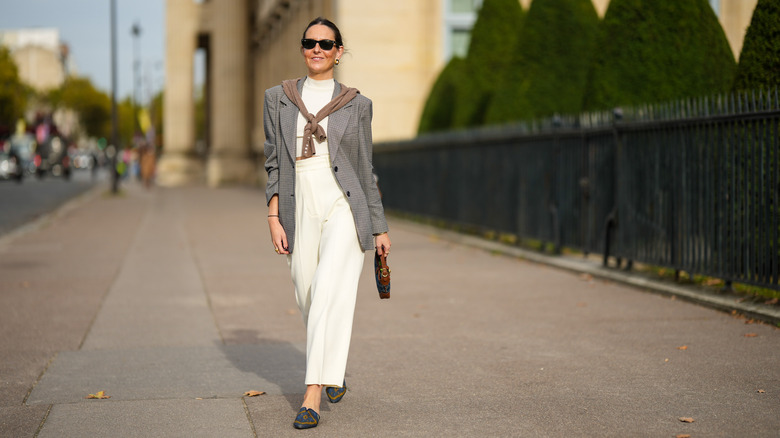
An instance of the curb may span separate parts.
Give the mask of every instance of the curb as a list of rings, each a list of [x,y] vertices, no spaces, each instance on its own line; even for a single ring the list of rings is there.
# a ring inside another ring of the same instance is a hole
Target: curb
[[[587,274],[637,288],[649,292],[674,297],[725,312],[736,312],[752,318],[780,327],[780,307],[752,303],[740,302],[732,296],[720,296],[695,286],[685,286],[654,280],[645,276],[633,274],[612,268],[606,268],[601,265],[585,259],[579,259],[563,256],[553,256],[482,238],[415,222],[397,217],[392,218],[403,228],[435,236],[443,240],[507,256],[515,257],[525,260],[581,274]]]

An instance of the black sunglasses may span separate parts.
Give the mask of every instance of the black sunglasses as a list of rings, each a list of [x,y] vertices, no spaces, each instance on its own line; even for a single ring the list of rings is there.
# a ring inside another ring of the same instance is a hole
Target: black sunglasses
[[[305,38],[301,40],[301,44],[303,48],[309,50],[313,49],[318,43],[322,50],[327,51],[331,50],[337,44],[335,41],[327,39],[321,40],[317,40]]]

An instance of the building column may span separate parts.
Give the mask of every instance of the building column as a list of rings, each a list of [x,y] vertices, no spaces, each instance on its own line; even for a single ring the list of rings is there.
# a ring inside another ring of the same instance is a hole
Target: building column
[[[257,179],[257,167],[252,153],[249,126],[249,103],[252,99],[249,83],[250,67],[248,4],[246,0],[213,0],[209,7],[214,13],[209,15],[212,19],[211,46],[210,79],[211,125],[210,152],[207,165],[207,180],[210,187],[233,183],[255,183]]]
[[[195,150],[195,104],[193,94],[194,79],[193,74],[199,19],[199,5],[191,0],[167,0],[166,23],[166,77],[164,106],[163,110],[165,123],[163,152],[157,167],[157,184],[164,186],[178,186],[203,181],[203,165]]]

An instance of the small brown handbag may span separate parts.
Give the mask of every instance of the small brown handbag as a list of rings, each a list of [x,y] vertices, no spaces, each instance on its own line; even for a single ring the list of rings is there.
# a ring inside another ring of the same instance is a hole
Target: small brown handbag
[[[390,270],[387,264],[386,254],[381,256],[375,251],[374,265],[375,269],[375,276],[377,288],[379,293],[380,299],[390,299]]]

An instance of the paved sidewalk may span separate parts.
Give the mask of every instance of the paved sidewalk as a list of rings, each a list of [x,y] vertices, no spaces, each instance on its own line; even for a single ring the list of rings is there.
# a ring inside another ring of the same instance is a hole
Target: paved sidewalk
[[[295,431],[290,424],[302,399],[305,337],[284,258],[274,254],[268,237],[262,191],[248,188],[210,189],[200,187],[146,191],[128,183],[123,197],[111,198],[98,193],[37,226],[0,242],[0,437],[112,436],[117,437],[390,436],[704,436],[779,436],[780,421],[780,330],[766,324],[751,324],[723,312],[622,285],[471,246],[474,242],[406,222],[391,219],[393,299],[378,300],[367,257],[359,297],[344,400],[335,406],[323,401],[322,424],[312,431]],[[103,390],[111,399],[90,401],[83,397]],[[242,397],[249,390],[266,391],[261,397]]]

